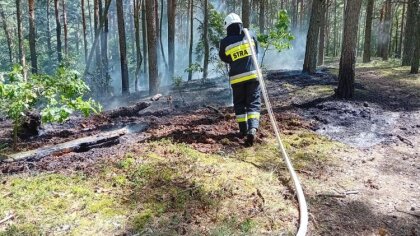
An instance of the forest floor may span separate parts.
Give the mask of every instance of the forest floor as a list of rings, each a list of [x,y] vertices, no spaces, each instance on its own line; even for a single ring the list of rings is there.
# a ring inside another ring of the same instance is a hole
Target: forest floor
[[[19,142],[19,151],[31,150],[126,127],[132,131],[107,146],[35,159],[10,163],[0,162],[0,235],[37,235],[41,233],[58,235],[294,235],[298,222],[298,207],[289,175],[277,149],[267,115],[263,112],[262,125],[256,146],[249,148],[236,135],[237,131],[227,82],[223,80],[210,80],[205,82],[197,81],[179,86],[134,116],[112,118],[106,113],[86,119],[75,117],[62,125],[46,125],[38,137]],[[302,182],[308,202],[310,214],[310,235],[420,235],[420,162],[420,76],[408,75],[409,68],[376,61],[366,65],[358,65],[355,98],[350,101],[337,100],[333,95],[337,82],[337,65],[331,64],[312,77],[296,71],[270,71],[266,76],[268,88],[287,149]],[[3,119],[0,123],[0,152],[5,156],[12,153],[10,141],[11,122]],[[104,104],[109,109],[140,102],[134,95],[121,101]]]

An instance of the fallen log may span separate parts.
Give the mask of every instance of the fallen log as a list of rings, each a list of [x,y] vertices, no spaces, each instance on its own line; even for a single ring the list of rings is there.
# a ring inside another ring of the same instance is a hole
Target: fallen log
[[[152,104],[148,102],[140,102],[132,106],[118,108],[118,109],[106,112],[105,113],[108,117],[113,118],[124,117],[137,116],[140,111],[145,109],[147,108]]]
[[[64,143],[52,146],[45,147],[34,150],[18,153],[6,156],[2,158],[3,160],[0,159],[0,163],[3,162],[30,161],[37,161],[45,157],[50,156],[55,156],[73,152],[85,152],[94,148],[108,147],[116,144],[119,142],[119,138],[124,135],[130,133],[129,129],[125,127],[114,131],[106,132],[95,135],[74,140]]]

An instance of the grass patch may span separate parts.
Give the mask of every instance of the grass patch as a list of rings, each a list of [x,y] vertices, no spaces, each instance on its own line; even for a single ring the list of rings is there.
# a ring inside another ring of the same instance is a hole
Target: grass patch
[[[61,174],[46,174],[9,176],[1,177],[5,182],[0,190],[0,204],[0,218],[10,212],[14,212],[18,217],[0,228],[1,235],[37,235],[45,233],[77,235],[90,235],[95,234],[108,235],[151,232],[155,234],[174,235],[187,231],[188,234],[237,235],[257,234],[268,231],[279,232],[288,232],[294,230],[293,222],[284,222],[275,219],[291,219],[299,215],[291,200],[283,195],[287,190],[280,180],[275,168],[283,165],[273,141],[252,148],[239,150],[236,154],[225,156],[201,153],[183,144],[177,144],[168,140],[164,140],[142,145],[141,151],[127,155],[113,164],[104,166],[100,172],[91,176],[80,174],[65,175]],[[335,145],[315,135],[304,132],[286,136],[286,144],[300,169],[317,159],[319,161],[328,159],[325,153]]]

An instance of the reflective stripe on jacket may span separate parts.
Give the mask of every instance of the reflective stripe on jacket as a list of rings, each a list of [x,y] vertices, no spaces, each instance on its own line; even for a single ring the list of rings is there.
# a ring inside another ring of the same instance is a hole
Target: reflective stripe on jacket
[[[221,60],[230,65],[229,75],[232,85],[243,82],[257,79],[257,75],[255,71],[251,56],[251,49],[249,44],[245,36],[242,31],[230,32],[228,27],[228,36],[221,40],[220,45],[219,56]],[[254,42],[250,43],[255,47],[256,52],[258,53],[258,43],[255,36],[251,35]]]

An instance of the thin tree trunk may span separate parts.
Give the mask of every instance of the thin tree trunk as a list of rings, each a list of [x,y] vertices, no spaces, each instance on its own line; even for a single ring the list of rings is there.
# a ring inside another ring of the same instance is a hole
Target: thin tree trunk
[[[66,4],[66,0],[62,0],[62,6],[63,16],[63,20],[64,38],[64,49],[65,55],[68,55],[68,30],[67,17]]]
[[[397,5],[395,13],[395,33],[393,46],[393,52],[395,57],[397,57],[398,51],[399,29],[399,18],[397,10],[398,10],[399,6],[400,5]]]
[[[209,6],[208,0],[204,0],[204,13],[203,32],[204,54],[204,58],[203,75],[203,79],[206,80],[208,76],[208,68],[210,52],[209,45],[208,31],[209,29],[209,15],[208,4]]]
[[[420,55],[420,29],[419,31],[420,25],[420,8],[417,13],[416,31],[415,40],[415,50],[412,61],[411,70],[410,74],[417,74],[419,73]]]
[[[338,9],[337,4],[337,0],[335,0],[334,3],[334,31],[333,48],[333,55],[334,57],[337,56],[337,41],[338,35],[337,18],[337,13]]]
[[[61,32],[61,24],[59,14],[59,0],[54,0],[55,17],[56,21],[56,26],[57,50],[57,54],[58,62],[61,62],[62,60],[62,49]]]
[[[148,47],[149,72],[149,95],[156,95],[159,91],[160,82],[159,80],[157,62],[158,62],[157,38],[157,28],[156,9],[155,0],[146,0],[146,11]]]
[[[117,16],[118,26],[119,38],[120,56],[121,68],[122,90],[122,94],[125,95],[129,94],[129,79],[128,68],[127,59],[126,38],[125,28],[124,15],[124,10],[123,1],[117,1],[116,0]]]
[[[405,66],[410,66],[412,63],[412,61],[415,49],[416,19],[417,12],[419,3],[419,0],[408,0],[407,15],[404,38],[404,42],[402,60],[402,65]]]
[[[330,3],[331,0],[327,0],[326,5],[326,18],[325,22],[326,26],[325,38],[326,43],[325,48],[325,55],[328,56],[330,55],[330,28],[331,30],[330,23],[330,8],[329,8],[331,4]]]
[[[172,78],[174,77],[175,63],[175,31],[176,11],[176,5],[177,1],[175,0],[168,0],[168,52],[169,72],[169,77]]]
[[[38,71],[37,55],[36,48],[36,34],[35,15],[35,0],[28,0],[29,14],[29,42],[31,58],[32,73],[37,75]]]
[[[325,50],[325,40],[326,28],[326,24],[327,4],[329,3],[323,2],[321,5],[320,27],[319,37],[318,54],[318,58],[317,65],[320,66],[324,64]]]
[[[378,30],[376,44],[376,56],[381,57],[383,56],[383,48],[384,42],[383,35],[384,29],[383,31],[384,26],[384,22],[385,6],[382,6],[381,10],[380,11],[379,25],[377,29]]]
[[[305,58],[303,68],[303,72],[312,74],[316,72],[317,61],[318,49],[319,29],[321,12],[321,4],[323,4],[323,0],[313,0],[312,7],[310,22],[307,37],[307,42],[306,47]]]
[[[90,3],[91,0],[87,0],[88,12],[89,21],[90,31],[90,35],[92,40],[94,40],[94,29],[92,23],[92,15]]]
[[[143,56],[146,58],[148,58],[147,45],[147,34],[146,17],[146,13],[145,0],[142,0],[142,27],[143,49]],[[144,75],[146,79],[148,76],[148,69],[147,71],[148,63],[146,59],[143,64]]]
[[[401,29],[399,43],[398,47],[397,58],[401,58],[403,41],[403,36],[405,31],[404,28],[405,19],[406,9],[406,3],[404,2],[402,2],[403,6],[401,21],[401,25],[400,27]]]
[[[85,8],[85,3],[84,5],[85,0],[81,0],[81,6],[82,22],[83,34],[84,50],[85,58],[85,62],[87,62],[88,58],[88,49],[87,40],[86,25]]]
[[[161,13],[159,27],[159,36],[161,52],[162,59],[164,63],[166,71],[168,71],[169,70],[167,60],[166,62],[166,57],[162,40],[163,21],[163,15],[164,7],[163,0],[161,0]]]
[[[385,5],[385,12],[383,28],[383,33],[382,37],[384,41],[383,40],[382,54],[381,52],[383,60],[386,61],[389,59],[389,50],[391,37],[390,36],[391,32],[392,14],[392,9],[391,0],[386,0]]]
[[[343,42],[340,62],[339,77],[339,83],[337,91],[337,95],[341,98],[348,99],[354,97],[354,89],[355,71],[356,57],[357,35],[359,20],[359,18],[362,0],[352,0],[347,2],[346,6],[344,27],[343,38]]]
[[[250,4],[249,0],[242,0],[242,17],[243,25],[245,28],[249,28],[250,26]]]
[[[136,63],[135,83],[135,90],[137,93],[138,89],[138,84],[140,76],[141,71],[141,67],[143,59],[141,50],[140,37],[140,18],[141,4],[140,0],[133,0],[134,10],[134,17],[135,35],[136,53],[136,57],[137,65]]]
[[[192,76],[193,74],[191,69],[192,65],[193,49],[193,45],[194,39],[193,41],[194,35],[194,15],[193,0],[189,0],[190,2],[190,7],[189,5],[190,11],[190,36],[189,53],[189,67],[190,69],[188,73],[188,81],[190,81],[192,80]]]
[[[102,0],[94,0],[94,19],[95,35],[101,35],[100,22],[100,15],[101,17],[100,11],[101,7],[100,6],[100,1]],[[96,48],[96,67],[98,73],[99,71],[99,80],[102,80],[102,72],[101,53],[101,47],[99,44]],[[116,1],[119,2],[121,1]],[[118,20],[118,15],[117,18]]]
[[[84,73],[84,78],[88,72],[89,72],[91,64],[92,64],[93,58],[96,51],[99,46],[100,34],[100,29],[101,31],[104,26],[105,21],[105,17],[108,17],[108,13],[110,6],[111,0],[108,0],[106,3],[105,10],[104,10],[102,18],[100,19],[99,26],[99,31],[97,32],[96,32],[93,43],[91,49],[89,53],[88,59]]]
[[[102,31],[101,42],[101,46],[102,66],[102,72],[104,77],[105,83],[106,88],[104,89],[108,90],[110,83],[109,69],[108,52],[108,45],[109,25],[108,14],[104,15],[104,13],[102,9],[102,3],[101,6],[101,16],[103,17],[104,23],[104,27]],[[110,0],[105,0],[106,5],[108,1],[112,1]]]
[[[47,43],[48,55],[51,57],[53,53],[52,47],[51,36],[50,16],[50,0],[48,0],[46,1],[47,7],[47,12],[46,10],[47,18],[47,23],[46,21],[47,27]]]
[[[365,34],[364,44],[363,63],[367,63],[371,61],[371,52],[372,28],[373,14],[374,4],[374,0],[368,0],[366,12]]]
[[[21,0],[16,0],[16,11],[17,19],[18,39],[18,53],[20,62],[23,68],[23,74],[25,82],[27,80],[26,63],[26,58],[25,53],[23,40],[24,40],[23,32],[22,17],[21,4]]]
[[[260,8],[259,19],[259,23],[260,33],[263,34],[264,34],[265,28],[265,0],[259,0],[260,2]]]
[[[8,48],[9,62],[10,65],[14,64],[13,63],[13,59],[12,44],[12,40],[11,33],[7,24],[7,21],[3,10],[1,6],[0,7],[0,17],[3,24],[2,24],[6,39]]]

